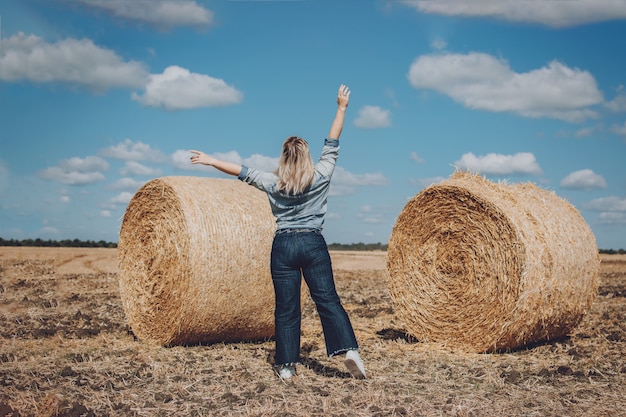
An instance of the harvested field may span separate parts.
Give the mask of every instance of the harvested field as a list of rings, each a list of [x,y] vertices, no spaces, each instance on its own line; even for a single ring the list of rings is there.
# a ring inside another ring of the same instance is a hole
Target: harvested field
[[[137,342],[126,325],[118,288],[117,249],[26,248],[0,247],[0,416],[426,416],[626,416],[626,255],[602,255],[599,292],[590,312],[567,338],[510,352],[495,354],[471,354],[454,352],[432,344],[422,343],[405,334],[403,324],[395,318],[385,280],[385,252],[332,252],[338,290],[351,317],[370,378],[362,382],[350,378],[339,359],[326,358],[321,328],[311,301],[306,304],[303,321],[302,362],[295,380],[283,383],[272,372],[274,342],[236,343],[167,348]]]

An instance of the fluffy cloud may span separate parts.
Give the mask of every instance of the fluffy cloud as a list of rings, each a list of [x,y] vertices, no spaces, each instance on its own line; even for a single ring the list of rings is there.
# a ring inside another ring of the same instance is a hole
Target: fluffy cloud
[[[607,187],[606,181],[602,176],[595,173],[589,169],[585,169],[577,171],[571,173],[561,180],[560,185],[565,188],[582,190],[601,189]]]
[[[383,214],[384,213],[376,212],[369,205],[365,205],[360,207],[356,215],[363,223],[372,224],[382,224],[387,220]]]
[[[193,73],[186,69],[178,66],[171,66],[166,68],[162,74],[150,74],[143,96],[133,92],[132,99],[137,101],[146,106],[155,107],[162,107],[168,110],[175,110],[232,105],[241,102],[243,94],[233,87],[228,85],[222,80],[201,74]]]
[[[626,3],[622,0],[585,0],[563,1],[527,0],[439,0],[435,1],[429,0],[417,1],[411,0],[402,2],[411,6],[422,12],[454,16],[462,16],[489,17],[519,22],[538,23],[554,27],[563,27],[610,20],[626,18]]]
[[[390,110],[385,110],[377,106],[365,106],[360,109],[357,119],[354,120],[354,125],[361,128],[371,129],[388,127],[391,126],[390,115]]]
[[[116,190],[120,190],[135,191],[139,188],[145,184],[145,182],[132,179],[133,178],[123,177],[107,188],[110,188]]]
[[[410,155],[410,159],[418,163],[424,163],[425,161],[418,153],[413,151]]]
[[[619,212],[626,213],[626,198],[622,198],[615,196],[611,196],[609,197],[597,198],[586,204],[585,207],[586,208],[593,211],[608,212]]]
[[[383,186],[388,184],[389,180],[381,173],[355,174],[350,172],[339,166],[337,166],[333,175],[333,179],[331,183],[330,195],[345,195],[354,193],[356,191],[356,187],[377,186]]]
[[[408,78],[413,87],[420,89],[431,89],[447,95],[468,108],[498,112],[512,112],[527,117],[547,117],[573,122],[578,122],[598,115],[588,107],[601,103],[603,98],[594,78],[589,72],[570,68],[557,61],[553,61],[546,66],[526,73],[515,73],[505,61],[483,53],[470,53],[468,54],[444,54],[424,55],[417,58],[410,67]]]
[[[614,112],[626,112],[626,94],[620,93],[612,100],[605,103],[605,107],[610,110]]]
[[[26,35],[22,32],[2,40],[2,48],[0,48],[0,80],[11,82],[25,80],[40,83],[51,83],[56,82],[73,84],[82,86],[92,90],[101,91],[111,88],[138,88],[144,86],[148,75],[143,65],[135,61],[126,62],[113,51],[99,47],[88,39],[74,39],[70,38],[53,43],[46,42],[41,38],[34,35]]]
[[[243,164],[252,168],[258,169],[263,171],[272,172],[276,170],[278,166],[279,158],[268,157],[258,154],[254,154],[248,158],[244,159]]]
[[[109,207],[115,208],[118,205],[126,205],[129,203],[133,196],[133,194],[129,192],[121,192],[121,193],[114,197],[110,199],[109,200]]]
[[[39,172],[39,176],[44,179],[56,181],[68,185],[84,185],[93,183],[99,181],[103,181],[105,178],[103,172],[109,169],[109,164],[102,158],[95,156],[89,156],[85,158],[76,157],[60,161],[59,165],[55,167],[51,167]]]
[[[611,131],[616,134],[617,134],[626,138],[626,123],[625,121],[623,125],[614,125],[611,127]]]
[[[195,1],[183,0],[142,0],[122,1],[100,0],[73,0],[87,6],[105,11],[122,18],[144,22],[158,26],[168,28],[176,26],[208,26],[212,24],[213,20],[213,12],[199,5]]]
[[[599,222],[603,224],[626,224],[626,213],[622,212],[601,212],[598,217]]]
[[[586,209],[599,212],[598,221],[604,224],[626,224],[626,198],[622,198],[615,196],[609,196],[611,197],[606,197],[595,199],[584,205]]]
[[[149,167],[139,163],[135,161],[127,161],[124,167],[120,171],[121,175],[126,176],[132,175],[151,176],[157,176],[161,174],[161,170],[154,168]]]
[[[165,162],[169,158],[157,149],[153,149],[150,145],[139,142],[141,141],[135,142],[127,138],[126,140],[117,144],[104,149],[98,153],[102,156],[110,158],[132,161],[141,161],[141,160],[153,162]]]
[[[461,169],[473,172],[477,172],[488,175],[512,175],[523,174],[540,175],[542,171],[533,154],[526,152],[517,153],[513,155],[508,155],[492,153],[482,156],[477,156],[470,152],[462,155],[461,159],[457,160],[454,165]]]

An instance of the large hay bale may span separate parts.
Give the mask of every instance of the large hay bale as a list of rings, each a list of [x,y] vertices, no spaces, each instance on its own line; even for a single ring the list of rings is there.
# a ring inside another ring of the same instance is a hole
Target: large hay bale
[[[442,344],[457,350],[473,352],[488,352],[514,349],[530,344],[560,338],[572,330],[589,310],[597,292],[599,273],[599,255],[594,235],[578,211],[571,205],[554,194],[531,184],[497,184],[470,173],[457,172],[451,178],[423,190],[408,202],[397,219],[389,241],[387,266],[390,294],[398,317],[403,320],[409,333],[422,341]]]
[[[122,302],[130,327],[139,339],[164,345],[250,340],[271,337],[274,333],[274,295],[269,265],[275,223],[266,194],[237,180],[194,177],[163,177],[149,182],[138,190],[128,205],[122,223],[118,247],[120,274],[119,279]]]

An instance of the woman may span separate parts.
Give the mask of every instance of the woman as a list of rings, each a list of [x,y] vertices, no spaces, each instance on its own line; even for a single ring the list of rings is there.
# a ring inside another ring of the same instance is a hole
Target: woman
[[[237,164],[219,160],[200,151],[192,150],[191,163],[212,166],[223,172],[237,177],[241,180],[267,193],[272,211],[277,220],[277,227],[272,246],[270,267],[275,293],[275,333],[276,345],[275,368],[281,379],[289,379],[296,374],[296,365],[299,360],[301,317],[300,294],[302,275],[307,284],[321,320],[327,353],[331,357],[345,353],[344,363],[352,376],[362,380],[366,376],[363,363],[358,354],[358,346],[350,320],[337,295],[330,258],[325,240],[321,233],[326,212],[328,191],[339,150],[339,137],[342,132],[350,94],[348,87],[342,84],[339,88],[337,100],[338,107],[319,161],[314,165],[306,140],[295,136],[289,137],[283,144],[277,171],[273,173],[265,172]]]

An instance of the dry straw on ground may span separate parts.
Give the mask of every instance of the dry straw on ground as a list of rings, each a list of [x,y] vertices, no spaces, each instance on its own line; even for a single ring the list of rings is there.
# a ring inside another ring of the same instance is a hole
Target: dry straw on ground
[[[120,291],[123,305],[130,327],[140,339],[164,345],[261,339],[273,336],[273,292],[269,270],[270,252],[275,223],[265,194],[237,180],[203,178],[199,177],[165,177],[149,181],[138,191],[129,204],[123,219],[119,242]]]
[[[404,321],[408,331],[420,340],[444,344],[454,349],[477,352],[483,352],[513,349],[537,342],[556,339],[569,333],[589,310],[597,292],[599,273],[599,257],[594,235],[577,210],[555,194],[530,184],[498,184],[469,173],[457,172],[451,178],[425,189],[408,202],[397,219],[389,242],[388,263],[389,288],[397,315]]]

